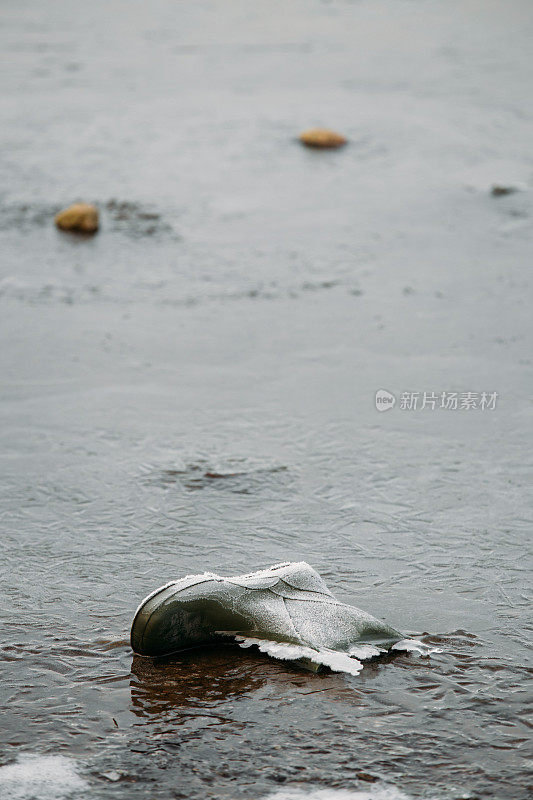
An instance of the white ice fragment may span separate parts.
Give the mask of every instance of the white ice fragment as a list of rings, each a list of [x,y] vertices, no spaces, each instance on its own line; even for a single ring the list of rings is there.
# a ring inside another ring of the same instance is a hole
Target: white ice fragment
[[[349,646],[349,655],[362,660],[367,660],[376,657],[385,652],[387,652],[386,648],[379,648],[370,644],[353,644]]]
[[[102,773],[102,776],[112,782],[115,782],[120,780],[123,774],[123,773],[116,771],[112,770],[112,771]]]
[[[329,667],[332,671],[343,672],[353,675],[358,675],[363,667],[362,663],[355,658],[345,653],[325,648],[318,650],[304,646],[246,637],[236,635],[235,638],[241,647],[245,648],[255,645],[263,652],[272,657],[283,660],[293,660],[308,659],[314,663]]]
[[[393,645],[391,649],[394,650],[405,651],[417,654],[424,657],[429,657],[431,654],[443,652],[441,648],[428,645],[417,639],[403,639]]]

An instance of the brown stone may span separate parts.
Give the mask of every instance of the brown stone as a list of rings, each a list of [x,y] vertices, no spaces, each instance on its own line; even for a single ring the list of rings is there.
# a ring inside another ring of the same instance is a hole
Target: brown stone
[[[94,205],[83,203],[75,203],[57,214],[55,218],[55,223],[57,227],[63,230],[89,234],[95,233],[99,228],[98,210]]]
[[[319,148],[337,148],[345,145],[347,141],[345,137],[333,131],[322,128],[313,128],[305,131],[300,134],[300,141],[308,147]]]
[[[493,185],[491,190],[491,194],[496,197],[504,196],[515,193],[517,190],[515,187],[511,186],[497,185]]]
[[[365,772],[358,772],[355,776],[361,780],[372,783],[372,782],[376,782],[380,779],[379,778],[375,776]]]

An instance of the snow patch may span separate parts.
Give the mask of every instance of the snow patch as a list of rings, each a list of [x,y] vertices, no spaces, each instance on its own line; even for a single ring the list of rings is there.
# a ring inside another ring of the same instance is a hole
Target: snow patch
[[[63,756],[43,756],[35,754],[20,754],[15,762],[0,767],[0,796],[12,800],[63,800],[88,789],[88,785],[78,774],[73,761]]]
[[[321,789],[311,788],[307,789],[287,787],[279,790],[272,794],[267,795],[263,800],[412,800],[412,798],[394,786],[382,784],[377,784],[364,789],[350,790],[333,789],[331,788]]]

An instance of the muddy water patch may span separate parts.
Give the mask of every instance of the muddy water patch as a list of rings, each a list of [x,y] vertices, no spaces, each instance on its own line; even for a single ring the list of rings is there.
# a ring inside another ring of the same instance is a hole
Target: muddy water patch
[[[90,202],[97,207],[101,215],[101,235],[105,235],[106,230],[121,233],[129,237],[151,237],[165,235],[178,238],[177,234],[165,214],[153,204],[146,204],[142,202],[112,198],[108,200],[91,199]],[[65,207],[65,199],[61,202],[53,202],[31,201],[15,203],[11,202],[0,202],[0,231],[16,230],[26,233],[32,229],[47,227],[53,228],[55,215]],[[80,198],[74,198],[71,202],[81,202]]]
[[[154,206],[125,200],[111,199],[104,204],[104,221],[107,214],[113,230],[121,232],[130,237],[158,236],[163,235],[179,238],[170,223],[165,219],[165,215]]]
[[[216,459],[200,458],[193,460],[186,460],[181,463],[166,467],[144,467],[143,483],[167,490],[176,489],[188,492],[210,490],[242,494],[255,494],[261,492],[279,492],[288,490],[294,479],[294,473],[285,465],[256,459],[235,457],[226,459]]]
[[[25,203],[0,203],[0,230],[18,230],[24,233],[33,228],[39,228],[49,225],[53,228],[55,215],[61,210],[61,203],[54,203],[29,202]]]

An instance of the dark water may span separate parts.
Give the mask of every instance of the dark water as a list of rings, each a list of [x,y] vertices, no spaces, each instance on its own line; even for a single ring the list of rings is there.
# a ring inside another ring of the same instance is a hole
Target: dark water
[[[257,798],[290,787],[378,792],[373,776],[416,798],[527,798],[528,577],[533,512],[527,491],[531,481],[531,106],[531,8],[528,2],[149,3],[109,2],[40,4],[5,2],[2,9],[4,124],[1,131],[0,232],[2,623],[2,765],[26,753],[68,757],[85,783],[71,790],[59,777],[45,791],[36,779],[7,786],[12,797]],[[170,579],[207,569],[230,575],[301,558],[315,566],[338,596],[443,649],[429,660],[403,654],[367,665],[358,677],[307,674],[253,652],[224,647],[156,664],[132,657],[127,641],[132,614],[144,595]],[[498,392],[495,410],[401,410],[402,392]],[[100,203],[103,230],[91,240],[60,235],[51,222],[55,210],[78,198]],[[330,153],[305,152],[294,139],[302,127],[330,124],[351,139],[347,149]],[[397,394],[397,406],[383,415],[373,405],[379,387]],[[493,183],[515,184],[521,191],[495,199],[488,192]]]

